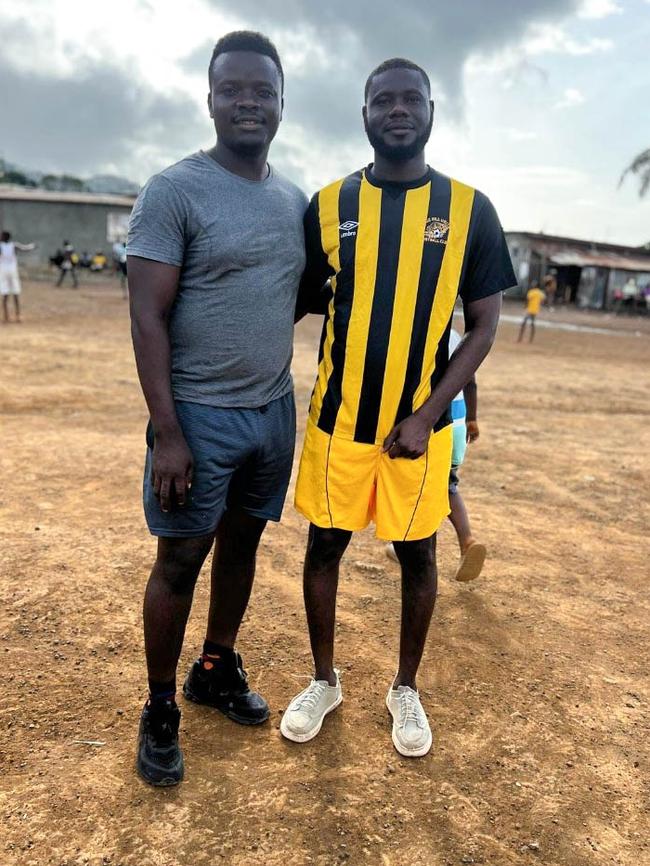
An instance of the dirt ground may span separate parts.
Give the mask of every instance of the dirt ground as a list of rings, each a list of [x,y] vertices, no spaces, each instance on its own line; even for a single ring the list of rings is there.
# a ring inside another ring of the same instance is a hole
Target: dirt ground
[[[533,346],[515,344],[516,324],[503,321],[494,350],[479,373],[481,440],[470,449],[461,484],[477,534],[490,548],[484,575],[472,586],[451,582],[457,551],[449,523],[439,536],[439,597],[419,683],[434,733],[434,748],[423,760],[401,759],[392,746],[384,697],[396,664],[400,578],[370,530],[355,537],[342,567],[337,643],[345,700],[313,742],[300,746],[282,741],[278,728],[282,711],[310,674],[310,657],[300,591],[306,525],[288,502],[282,524],[271,526],[263,538],[256,585],[239,644],[252,680],[273,706],[271,722],[257,729],[239,727],[212,710],[182,703],[186,780],[177,790],[150,790],[133,774],[135,734],[146,685],[140,620],[142,594],[156,546],[143,521],[140,496],[146,414],[132,360],[126,304],[115,284],[98,280],[76,292],[25,281],[23,324],[0,326],[1,518],[0,647],[4,681],[0,699],[0,865],[7,866],[199,866],[210,864],[425,866],[538,863],[577,866],[650,864],[648,583],[650,458],[650,320],[617,320],[572,313],[569,319],[629,331],[629,335],[540,330]],[[318,322],[311,320],[298,327],[294,366],[301,433],[315,368]],[[181,664],[181,675],[201,646],[207,606],[207,574],[199,582]]]

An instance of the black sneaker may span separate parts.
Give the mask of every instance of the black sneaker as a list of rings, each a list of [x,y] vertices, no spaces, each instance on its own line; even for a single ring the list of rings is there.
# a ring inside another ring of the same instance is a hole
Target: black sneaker
[[[183,687],[183,692],[186,698],[194,702],[215,707],[231,719],[241,724],[250,725],[262,724],[271,716],[268,704],[260,694],[251,691],[248,685],[246,672],[243,670],[241,657],[237,652],[229,659],[222,659],[210,670],[205,669],[200,658],[195,661],[188,674]]]
[[[170,786],[178,784],[183,778],[184,772],[183,756],[178,741],[178,732],[181,714],[177,705],[171,701],[165,701],[160,707],[152,706],[148,701],[143,708],[140,723],[138,740],[137,769],[144,781],[154,786]]]

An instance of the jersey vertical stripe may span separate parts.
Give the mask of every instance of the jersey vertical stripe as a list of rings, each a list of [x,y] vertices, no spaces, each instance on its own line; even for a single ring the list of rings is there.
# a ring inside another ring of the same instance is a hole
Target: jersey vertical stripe
[[[336,211],[332,205],[323,219],[327,218],[329,227],[328,239],[331,249],[336,245],[339,266],[331,280],[333,293],[328,312],[328,323],[331,327],[328,333],[332,368],[320,403],[312,412],[312,419],[324,432],[333,433],[342,399],[342,383],[346,360],[347,344],[354,289],[353,275],[355,267],[357,238],[356,225],[358,219],[361,172],[346,178],[338,188],[338,197]],[[354,230],[341,231],[342,221],[354,225]]]
[[[355,255],[353,293],[342,380],[342,399],[333,433],[354,439],[362,381],[377,270],[382,190],[372,185],[363,177],[359,194],[358,228]]]
[[[474,189],[451,179],[450,225],[449,233],[436,290],[427,336],[422,371],[422,380],[413,397],[413,410],[417,411],[431,395],[431,382],[435,369],[436,354],[442,337],[449,325],[459,288],[460,278],[464,257],[474,196]]]
[[[427,336],[433,303],[446,246],[441,243],[424,243],[424,247],[421,262],[415,307],[412,319],[411,341],[405,377],[395,421],[399,423],[413,413],[413,396],[422,379],[423,363]],[[449,221],[450,213],[451,183],[448,177],[435,176],[431,184],[428,213],[428,218],[437,217]]]
[[[398,267],[402,255],[401,242],[405,196],[382,195],[375,285],[367,341],[354,440],[370,444],[375,444],[387,356],[387,348],[390,340]]]
[[[419,284],[423,266],[424,246],[423,240],[431,197],[432,187],[430,183],[406,193],[394,303],[386,361],[380,412],[376,432],[376,441],[383,441],[396,422],[401,394],[406,380],[410,350],[412,344]]]
[[[339,221],[339,194],[343,181],[341,180],[323,189],[318,196],[318,212],[322,246],[330,265],[336,274],[340,270],[339,251],[339,233],[338,229]],[[328,381],[332,372],[332,349],[334,330],[334,320],[335,312],[333,298],[329,306],[324,328],[324,333],[319,354],[318,373],[310,407],[311,416],[314,421],[318,419]],[[331,278],[332,286],[335,286],[336,276]]]

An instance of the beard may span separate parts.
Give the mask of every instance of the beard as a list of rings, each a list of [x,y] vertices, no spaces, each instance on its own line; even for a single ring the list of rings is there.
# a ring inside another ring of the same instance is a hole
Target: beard
[[[369,142],[377,154],[388,161],[393,162],[405,162],[417,156],[424,148],[430,137],[433,123],[433,114],[427,128],[421,133],[416,138],[411,144],[404,144],[388,145],[380,135],[371,130],[368,126],[367,121],[365,124],[366,132]]]
[[[246,158],[255,158],[260,156],[268,149],[269,143],[265,141],[261,142],[253,142],[239,141],[230,144],[230,149],[239,156]]]

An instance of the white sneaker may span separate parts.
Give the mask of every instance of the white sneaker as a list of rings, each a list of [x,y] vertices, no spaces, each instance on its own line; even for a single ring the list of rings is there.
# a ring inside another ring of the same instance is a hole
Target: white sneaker
[[[336,708],[342,701],[342,693],[338,670],[335,670],[337,682],[335,686],[330,686],[327,680],[312,680],[309,686],[292,700],[288,706],[281,720],[280,731],[285,738],[295,742],[305,742],[311,740],[319,733],[325,716]]]
[[[394,746],[401,755],[408,757],[417,757],[425,755],[430,749],[432,744],[432,736],[427,717],[422,707],[418,691],[402,685],[395,689],[391,687],[388,692],[386,700],[387,707],[393,718],[392,739]]]

